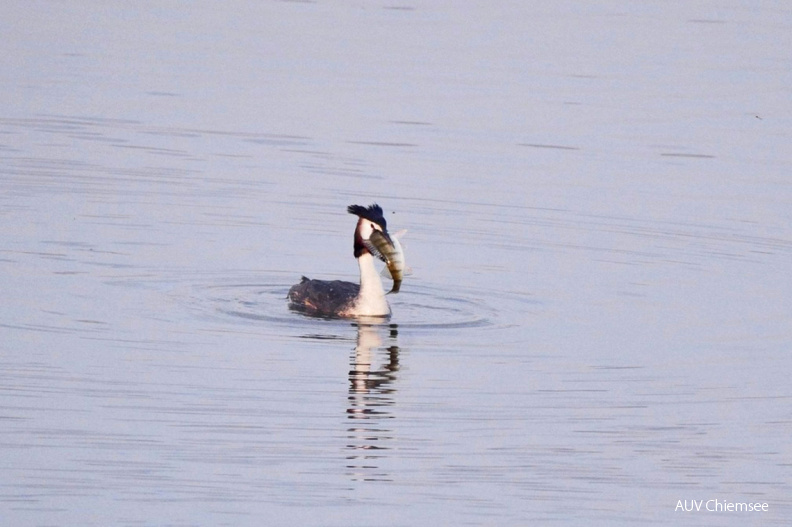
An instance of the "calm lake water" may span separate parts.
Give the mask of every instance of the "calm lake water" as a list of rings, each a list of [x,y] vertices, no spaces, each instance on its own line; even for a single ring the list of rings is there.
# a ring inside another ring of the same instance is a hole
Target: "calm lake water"
[[[792,8],[780,2],[404,2],[229,2],[225,3],[7,2],[0,27],[0,295],[0,515],[4,526],[498,525],[787,525],[792,514],[792,185]],[[310,319],[287,310],[285,292],[302,276],[356,280],[349,204],[382,204],[392,231],[408,229],[402,241],[412,273],[391,300],[393,316],[383,323]],[[682,511],[701,501],[767,503],[765,512]]]

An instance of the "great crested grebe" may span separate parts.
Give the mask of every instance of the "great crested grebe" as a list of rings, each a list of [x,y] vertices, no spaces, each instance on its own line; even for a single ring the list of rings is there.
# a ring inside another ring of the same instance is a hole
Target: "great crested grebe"
[[[313,315],[335,317],[389,316],[391,312],[379,274],[375,267],[374,260],[375,256],[393,267],[393,271],[400,272],[403,259],[388,258],[389,255],[401,256],[399,246],[395,246],[387,230],[387,225],[380,205],[374,204],[368,207],[357,205],[349,205],[347,212],[359,216],[354,235],[354,255],[358,262],[360,273],[360,284],[337,280],[333,281],[313,280],[303,276],[301,281],[290,288],[288,295],[291,308]],[[393,292],[398,292],[400,281],[400,274],[397,282],[395,278]]]

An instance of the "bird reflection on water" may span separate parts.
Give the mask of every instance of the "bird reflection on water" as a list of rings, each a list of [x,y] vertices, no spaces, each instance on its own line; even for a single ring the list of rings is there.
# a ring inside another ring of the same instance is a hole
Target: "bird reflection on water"
[[[358,332],[356,346],[350,358],[348,407],[346,411],[349,424],[347,429],[349,442],[346,448],[349,452],[347,459],[347,468],[352,479],[358,481],[390,481],[390,475],[381,466],[394,439],[392,427],[387,422],[394,417],[390,409],[394,406],[395,382],[399,368],[399,348],[397,344],[398,324],[381,325],[369,324],[359,321],[357,325]],[[388,331],[389,346],[383,348],[383,340],[381,335]]]

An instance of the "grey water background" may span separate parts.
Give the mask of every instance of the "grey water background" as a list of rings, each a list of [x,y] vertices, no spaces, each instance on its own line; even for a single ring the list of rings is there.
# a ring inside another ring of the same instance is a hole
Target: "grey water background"
[[[792,7],[782,2],[384,2],[5,2],[0,22],[0,515],[3,525],[534,525],[787,525],[792,512],[792,424],[791,349],[792,165]],[[348,203],[384,206],[391,230],[408,229],[403,242],[412,273],[392,300],[393,318],[381,325],[310,319],[288,311],[284,294],[302,276],[356,280]],[[768,503],[764,513],[675,512],[681,499]]]

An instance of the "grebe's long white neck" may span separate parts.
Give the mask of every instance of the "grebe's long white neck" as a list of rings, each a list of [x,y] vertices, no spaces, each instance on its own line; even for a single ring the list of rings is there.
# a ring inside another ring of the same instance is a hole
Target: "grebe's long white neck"
[[[352,307],[349,314],[355,316],[386,316],[390,314],[390,307],[385,297],[385,293],[379,273],[376,268],[372,254],[366,251],[361,254],[357,259],[360,271],[360,289],[359,294]]]

